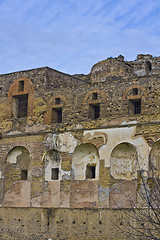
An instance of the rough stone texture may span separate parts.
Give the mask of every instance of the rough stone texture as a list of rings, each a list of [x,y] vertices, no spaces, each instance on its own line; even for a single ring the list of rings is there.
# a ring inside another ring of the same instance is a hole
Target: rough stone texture
[[[0,168],[0,211],[2,224],[1,239],[96,239],[117,239],[116,232],[111,223],[113,219],[117,223],[122,218],[121,211],[117,207],[128,209],[133,205],[142,206],[144,202],[139,198],[143,189],[139,173],[143,173],[147,181],[148,176],[152,177],[150,173],[150,164],[152,164],[160,171],[159,157],[160,153],[160,88],[159,84],[160,78],[160,57],[154,57],[140,54],[135,61],[127,62],[121,55],[117,58],[110,58],[94,65],[88,75],[77,74],[73,76],[59,72],[47,67],[0,75]],[[52,177],[52,169],[57,169],[57,180]],[[21,118],[18,114],[25,107],[24,114]],[[21,102],[25,95],[26,103],[21,107]],[[135,103],[141,105],[137,112]]]
[[[116,210],[102,209],[98,211],[97,209],[69,209],[41,208],[0,208],[0,236],[2,240],[7,240],[5,239],[14,240],[29,240],[60,239],[60,240],[67,239],[76,240],[74,239],[87,240],[102,240],[117,239],[117,234],[119,240],[123,239],[120,234],[115,228],[115,222],[122,223],[122,215],[121,210]],[[130,213],[130,209],[126,211]]]

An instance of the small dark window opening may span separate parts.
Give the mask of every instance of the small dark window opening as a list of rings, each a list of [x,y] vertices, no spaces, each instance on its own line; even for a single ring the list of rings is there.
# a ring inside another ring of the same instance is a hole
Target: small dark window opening
[[[133,91],[133,95],[138,95],[138,88],[133,88],[132,91]]]
[[[152,66],[150,61],[146,61],[145,66],[146,71],[148,72],[152,70]]]
[[[21,170],[21,180],[27,180],[28,175],[28,171],[26,170]]]
[[[140,114],[141,112],[141,100],[140,99],[138,100],[133,100],[129,101],[131,102],[131,107],[133,114]]]
[[[62,108],[52,108],[52,112],[51,121],[53,123],[62,123]]]
[[[100,115],[100,104],[90,104],[89,107],[89,118],[93,120],[98,118]]]
[[[19,85],[18,90],[19,92],[23,92],[24,90],[24,81],[19,81]]]
[[[58,180],[59,178],[59,168],[52,168],[51,176],[51,180]]]
[[[26,117],[27,116],[28,100],[28,94],[24,94],[26,95],[22,95],[15,97],[16,103],[15,101],[16,105],[14,110],[17,111],[17,114],[16,114],[18,118]]]
[[[89,179],[95,179],[95,174],[96,166],[87,165],[86,168],[86,178]]]
[[[55,98],[55,104],[60,104],[60,98]]]
[[[98,94],[97,93],[93,93],[92,96],[92,100],[97,100],[98,98]]]

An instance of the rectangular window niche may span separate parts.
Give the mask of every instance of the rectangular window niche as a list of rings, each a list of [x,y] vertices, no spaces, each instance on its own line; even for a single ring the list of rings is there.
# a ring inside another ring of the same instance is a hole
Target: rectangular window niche
[[[89,118],[93,120],[98,118],[100,115],[100,104],[89,104]]]
[[[86,168],[86,179],[95,179],[95,176],[96,166],[91,165],[87,165]]]
[[[25,91],[24,90],[24,81],[19,81],[18,91],[21,92]]]
[[[52,108],[51,118],[51,122],[54,124],[55,123],[62,123],[62,108]]]
[[[52,168],[51,173],[51,180],[58,180],[59,178],[59,168]]]
[[[28,175],[28,171],[26,170],[21,170],[21,180],[27,180]]]
[[[132,100],[128,101],[130,102],[130,107],[133,114],[141,114],[141,99],[135,99],[137,100]]]
[[[28,101],[28,94],[23,94],[25,95],[20,95],[13,97],[13,117],[18,118],[27,117]]]

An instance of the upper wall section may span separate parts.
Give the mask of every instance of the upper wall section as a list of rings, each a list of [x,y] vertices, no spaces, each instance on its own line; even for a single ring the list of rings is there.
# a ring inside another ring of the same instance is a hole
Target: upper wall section
[[[80,74],[71,75],[60,72],[48,67],[39,68],[30,70],[10,73],[8,74],[0,75],[0,96],[6,96],[10,86],[15,80],[23,78],[29,78],[33,84],[35,91],[42,95],[43,90],[52,90],[62,87],[62,88],[67,87],[83,85],[87,85],[89,83],[117,81],[118,80],[138,77],[151,75],[160,74],[160,57],[152,57],[152,55],[146,54],[146,55],[140,53],[135,61],[124,61],[124,57],[121,55],[116,58],[109,58],[103,61],[96,63],[92,68],[90,74],[86,75]]]
[[[59,87],[66,87],[88,83],[88,81],[86,80],[82,80],[78,78],[72,76],[68,74],[62,73],[53,69],[49,68],[47,68],[47,87],[48,87],[52,89]]]
[[[126,62],[132,67],[134,72],[137,76],[141,76],[150,75],[160,74],[160,57],[152,57],[152,55],[148,54],[139,54],[138,56],[137,54],[137,59],[134,61]]]
[[[108,58],[108,59],[97,63],[92,67],[91,72],[91,82],[103,82],[110,77],[113,79],[115,79],[121,77],[131,76],[135,74],[134,73],[132,67],[123,60],[123,56],[119,56],[118,58]]]
[[[42,92],[45,90],[50,90],[61,87],[67,87],[77,85],[85,84],[88,83],[84,80],[79,79],[68,74],[62,73],[50,68],[46,67],[42,68],[40,68],[24,71],[10,73],[8,74],[0,75],[0,91],[1,97],[6,96],[7,96],[7,92],[8,92],[11,85],[15,80],[24,78],[28,78],[33,84],[35,92],[38,92],[42,97]]]
[[[112,81],[117,79],[133,77],[140,77],[142,76],[160,74],[160,57],[152,57],[152,55],[148,54],[141,54],[137,55],[137,59],[134,61],[124,61],[124,57],[121,55],[116,58],[109,58],[100,62],[96,63],[92,68],[90,74],[91,82],[104,82],[110,80]]]

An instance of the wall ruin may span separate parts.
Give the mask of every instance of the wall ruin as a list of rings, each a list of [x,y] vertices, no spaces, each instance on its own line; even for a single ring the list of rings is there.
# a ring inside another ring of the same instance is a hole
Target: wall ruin
[[[121,209],[128,211],[134,205],[141,206],[142,202],[140,198],[139,173],[143,172],[144,176],[150,177],[150,166],[151,162],[160,172],[159,150],[160,146],[160,126],[159,122],[160,112],[159,102],[160,96],[159,80],[160,76],[160,58],[149,55],[138,55],[136,60],[131,62],[124,61],[122,56],[112,59],[108,59],[98,63],[93,66],[89,75],[80,75],[70,76],[49,68],[43,68],[2,75],[0,77],[1,92],[0,105],[0,126],[1,130],[0,143],[0,210],[2,225],[1,233],[2,239],[18,239],[21,233],[21,239],[78,239],[104,239],[114,239],[116,230],[110,222],[117,216],[121,218]],[[13,225],[18,229],[16,234]],[[20,232],[24,229],[24,235]],[[25,101],[22,96],[26,96]]]

